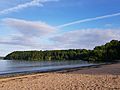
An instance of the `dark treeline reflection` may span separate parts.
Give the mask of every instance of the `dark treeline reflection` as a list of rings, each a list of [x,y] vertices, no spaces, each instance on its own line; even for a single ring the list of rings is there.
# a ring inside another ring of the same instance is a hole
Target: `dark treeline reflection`
[[[109,62],[113,61],[111,62],[118,60],[120,60],[120,41],[116,40],[113,40],[109,42],[104,45],[100,46],[96,46],[93,50],[80,49],[76,49],[62,50],[55,50],[39,51],[16,51],[11,53],[7,55],[4,59],[13,60],[82,60],[94,62]]]

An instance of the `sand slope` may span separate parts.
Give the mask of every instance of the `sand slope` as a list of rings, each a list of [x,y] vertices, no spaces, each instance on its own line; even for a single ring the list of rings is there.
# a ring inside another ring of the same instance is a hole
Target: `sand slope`
[[[116,75],[92,75],[76,74],[62,74],[52,73],[54,74],[50,73],[45,73],[47,74],[42,74],[30,75],[18,77],[11,78],[5,79],[1,79],[0,82],[0,90],[120,90],[120,76]]]

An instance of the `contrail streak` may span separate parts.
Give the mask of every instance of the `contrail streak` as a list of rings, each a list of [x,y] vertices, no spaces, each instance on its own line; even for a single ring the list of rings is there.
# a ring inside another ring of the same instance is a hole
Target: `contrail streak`
[[[1,11],[0,10],[0,15],[5,14],[9,14],[7,13],[18,11],[18,10],[30,7],[37,6],[42,6],[40,7],[45,6],[43,4],[47,2],[58,1],[60,0],[32,0],[32,1],[24,3],[25,4],[18,4],[17,6],[6,9],[5,9]]]
[[[57,26],[57,28],[61,28],[65,27],[76,24],[81,23],[92,21],[103,19],[112,17],[117,16],[119,16],[120,14],[120,13],[116,13],[112,14],[101,16],[96,17],[92,18],[91,18],[80,20],[75,21],[61,25]]]

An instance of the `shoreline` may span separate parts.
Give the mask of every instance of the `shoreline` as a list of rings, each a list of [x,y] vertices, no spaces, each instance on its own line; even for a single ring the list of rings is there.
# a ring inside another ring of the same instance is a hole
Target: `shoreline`
[[[52,73],[57,72],[70,71],[74,69],[75,70],[86,68],[88,68],[99,67],[100,65],[101,64],[96,64],[94,65],[83,66],[75,67],[68,68],[56,69],[50,70],[46,71],[48,70],[44,71],[34,70],[35,71],[30,71],[16,72],[10,73],[0,74],[0,79],[3,78],[13,77],[20,76],[30,75],[44,73]]]
[[[91,67],[86,68],[86,67],[81,69],[81,68],[65,70],[58,71],[54,72],[38,73],[34,73],[15,76],[1,78],[0,81],[0,90],[120,90],[120,63],[115,63],[117,64],[109,64],[105,65],[105,64],[97,66]],[[91,74],[91,70],[95,72],[93,72]],[[116,73],[117,74],[112,74],[112,73]],[[86,73],[87,72],[89,73]],[[106,73],[107,72],[109,73]]]
[[[86,66],[76,67],[69,68],[55,69],[56,70],[52,69],[54,70],[42,71],[37,70],[33,71],[29,71],[19,72],[8,73],[4,74],[0,74],[0,79],[3,78],[8,78],[21,76],[30,75],[38,74],[43,73],[65,73],[74,72],[75,71],[88,69],[99,68],[102,66],[110,65],[115,64],[120,64],[120,63],[112,62],[113,63],[109,63],[95,64]]]

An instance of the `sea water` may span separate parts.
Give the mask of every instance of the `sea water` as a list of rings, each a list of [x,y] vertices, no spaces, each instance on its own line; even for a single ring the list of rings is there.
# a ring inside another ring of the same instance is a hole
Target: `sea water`
[[[86,62],[88,61],[76,60],[71,60],[63,61],[65,60],[57,61],[58,60],[50,61],[33,61],[17,60],[0,60],[0,75],[15,73],[19,73],[32,72],[43,72],[52,71],[66,69],[71,68],[75,68],[79,67],[88,66],[95,65],[91,63]]]

